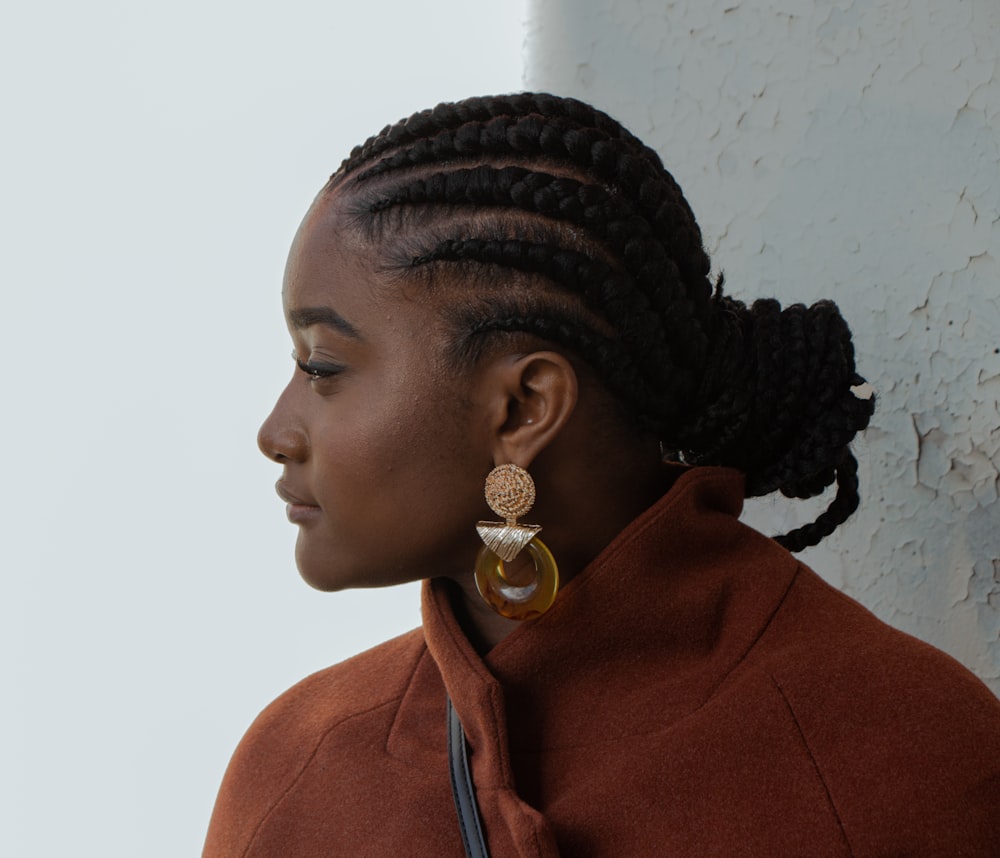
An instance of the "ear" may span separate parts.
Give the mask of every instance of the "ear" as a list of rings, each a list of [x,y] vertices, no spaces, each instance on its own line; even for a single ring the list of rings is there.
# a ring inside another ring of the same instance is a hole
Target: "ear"
[[[579,390],[577,374],[571,363],[561,354],[550,351],[540,351],[524,355],[506,355],[494,365],[492,405],[493,456],[495,465],[511,462],[527,469],[537,455],[555,440],[571,417],[578,402]]]

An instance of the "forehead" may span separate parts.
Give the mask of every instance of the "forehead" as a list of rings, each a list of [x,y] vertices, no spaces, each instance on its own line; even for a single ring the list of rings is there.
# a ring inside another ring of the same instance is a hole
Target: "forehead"
[[[356,287],[366,284],[374,290],[375,284],[375,268],[372,250],[363,243],[355,230],[351,228],[349,217],[339,199],[334,195],[325,192],[320,194],[307,212],[292,242],[285,269],[282,295],[286,307],[297,307],[329,302],[338,293],[343,293],[348,286]]]
[[[426,289],[419,283],[407,284],[396,272],[388,272],[379,260],[377,247],[366,239],[354,225],[354,216],[338,195],[324,192],[315,201],[305,216],[292,244],[285,270],[282,298],[287,323],[293,332],[324,331],[346,336],[353,341],[381,348],[388,343],[395,355],[408,354],[419,346],[424,360],[435,358],[444,346],[446,324],[436,302],[427,299]]]

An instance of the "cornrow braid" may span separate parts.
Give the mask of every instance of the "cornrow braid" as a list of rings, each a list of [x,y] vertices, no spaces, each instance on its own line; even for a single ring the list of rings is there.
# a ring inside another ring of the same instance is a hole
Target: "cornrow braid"
[[[652,238],[650,225],[626,199],[612,195],[602,187],[519,167],[494,168],[486,165],[406,180],[389,195],[382,196],[369,206],[370,213],[377,214],[400,205],[493,206],[509,208],[582,227],[620,257],[633,281],[632,298],[637,319],[650,306],[661,312],[664,337],[674,350],[686,352],[680,360],[693,366],[703,361],[707,342],[699,326],[688,324],[697,307],[685,297],[677,267],[661,243]]]
[[[608,369],[602,374],[610,389],[624,399],[635,398],[645,403],[645,409],[637,418],[642,429],[656,431],[666,415],[677,412],[678,406],[670,378],[660,376],[669,364],[668,345],[643,295],[628,291],[628,276],[613,269],[606,263],[573,250],[514,239],[444,240],[429,252],[411,259],[412,266],[467,260],[538,275],[568,291],[579,293],[586,308],[608,322],[614,331],[627,331],[642,347],[631,353],[613,347],[614,342],[605,338],[595,339],[583,328],[574,339],[566,330],[569,324],[562,320],[558,343],[585,354],[592,349],[581,349],[583,342],[580,338],[586,334],[588,346],[600,342],[601,353],[608,357],[597,362]],[[473,327],[471,333],[477,335],[492,331],[511,331],[510,323],[499,325],[485,323]],[[524,331],[539,334],[539,327],[522,322]],[[651,385],[651,376],[658,382]]]
[[[624,141],[645,152],[659,164],[659,156],[608,115],[579,100],[542,93],[521,93],[467,99],[461,102],[439,104],[435,108],[424,110],[383,129],[380,133],[354,149],[341,166],[340,171],[350,172],[391,149],[421,140],[443,129],[484,123],[497,116],[519,117],[533,114],[544,117],[565,117],[581,129],[595,128]]]
[[[463,285],[474,292],[448,309],[456,334],[456,354],[473,361],[492,338],[521,333],[553,343],[587,361],[641,429],[654,434],[687,463],[728,465],[744,471],[748,497],[780,491],[790,498],[810,498],[836,484],[835,498],[816,520],[776,539],[794,552],[822,540],[858,507],[857,463],[848,446],[869,421],[875,400],[854,395],[863,380],[856,374],[850,332],[836,307],[829,302],[783,308],[774,300],[757,301],[749,308],[709,281],[710,263],[697,222],[681,190],[656,153],[608,115],[580,101],[541,93],[524,93],[441,104],[389,126],[350,153],[328,185],[345,191],[358,227],[401,275]]]
[[[671,243],[693,236],[701,239],[691,211],[672,178],[663,169],[657,157],[644,147],[637,152],[637,147],[596,128],[581,129],[562,119],[532,115],[518,118],[494,117],[480,126],[463,125],[456,129],[446,128],[431,138],[418,140],[412,145],[378,161],[358,175],[360,181],[403,168],[487,156],[502,156],[513,152],[523,157],[551,158],[575,166],[602,182],[610,182],[636,204],[639,211],[648,218],[662,240]],[[709,266],[706,254],[677,253],[678,260],[693,260],[697,273],[708,274]],[[689,229],[677,228],[686,221]]]

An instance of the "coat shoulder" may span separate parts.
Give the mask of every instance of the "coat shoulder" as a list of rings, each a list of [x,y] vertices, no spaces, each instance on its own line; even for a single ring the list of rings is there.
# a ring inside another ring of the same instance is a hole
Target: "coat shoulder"
[[[259,825],[305,771],[324,739],[342,723],[368,715],[375,717],[383,707],[397,707],[426,648],[422,631],[418,628],[338,664],[308,676],[270,703],[253,722],[235,751],[223,779],[210,824],[204,856],[214,858],[242,855]]]
[[[341,721],[399,699],[404,693],[419,659],[426,650],[422,629],[415,629],[344,661],[308,676],[282,694],[263,710],[248,731],[247,738],[260,734],[295,732],[305,734],[321,734]]]
[[[1000,702],[974,674],[946,653],[880,620],[865,607],[828,584],[807,567],[801,566],[791,587],[761,641],[761,659],[782,686],[796,689],[808,699],[821,700],[833,693],[851,696],[853,702],[844,701],[845,708],[854,710],[859,703],[888,706],[899,717],[910,704],[923,716],[942,709],[955,713],[956,705],[980,712],[988,720],[1000,717]]]
[[[885,850],[914,854],[986,855],[985,846],[1000,841],[996,819],[1000,819],[1000,702],[981,681],[949,655],[883,622],[856,602],[828,585],[804,566],[760,642],[754,665],[767,672],[786,704],[857,854],[886,854]]]

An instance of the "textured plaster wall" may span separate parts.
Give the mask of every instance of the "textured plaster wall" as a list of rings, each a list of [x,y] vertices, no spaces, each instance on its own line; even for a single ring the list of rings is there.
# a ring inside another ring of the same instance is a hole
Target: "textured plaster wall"
[[[835,298],[855,330],[859,366],[878,390],[879,406],[873,426],[857,445],[864,503],[860,512],[823,546],[803,553],[806,562],[888,621],[952,653],[1000,692],[1000,252],[1000,2],[996,0],[676,0],[531,0],[528,13],[526,87],[580,96],[606,108],[659,150],[697,212],[717,268],[725,271],[730,291],[746,299],[772,294],[786,302]],[[812,510],[781,499],[753,502],[748,518],[767,533],[788,529]]]

